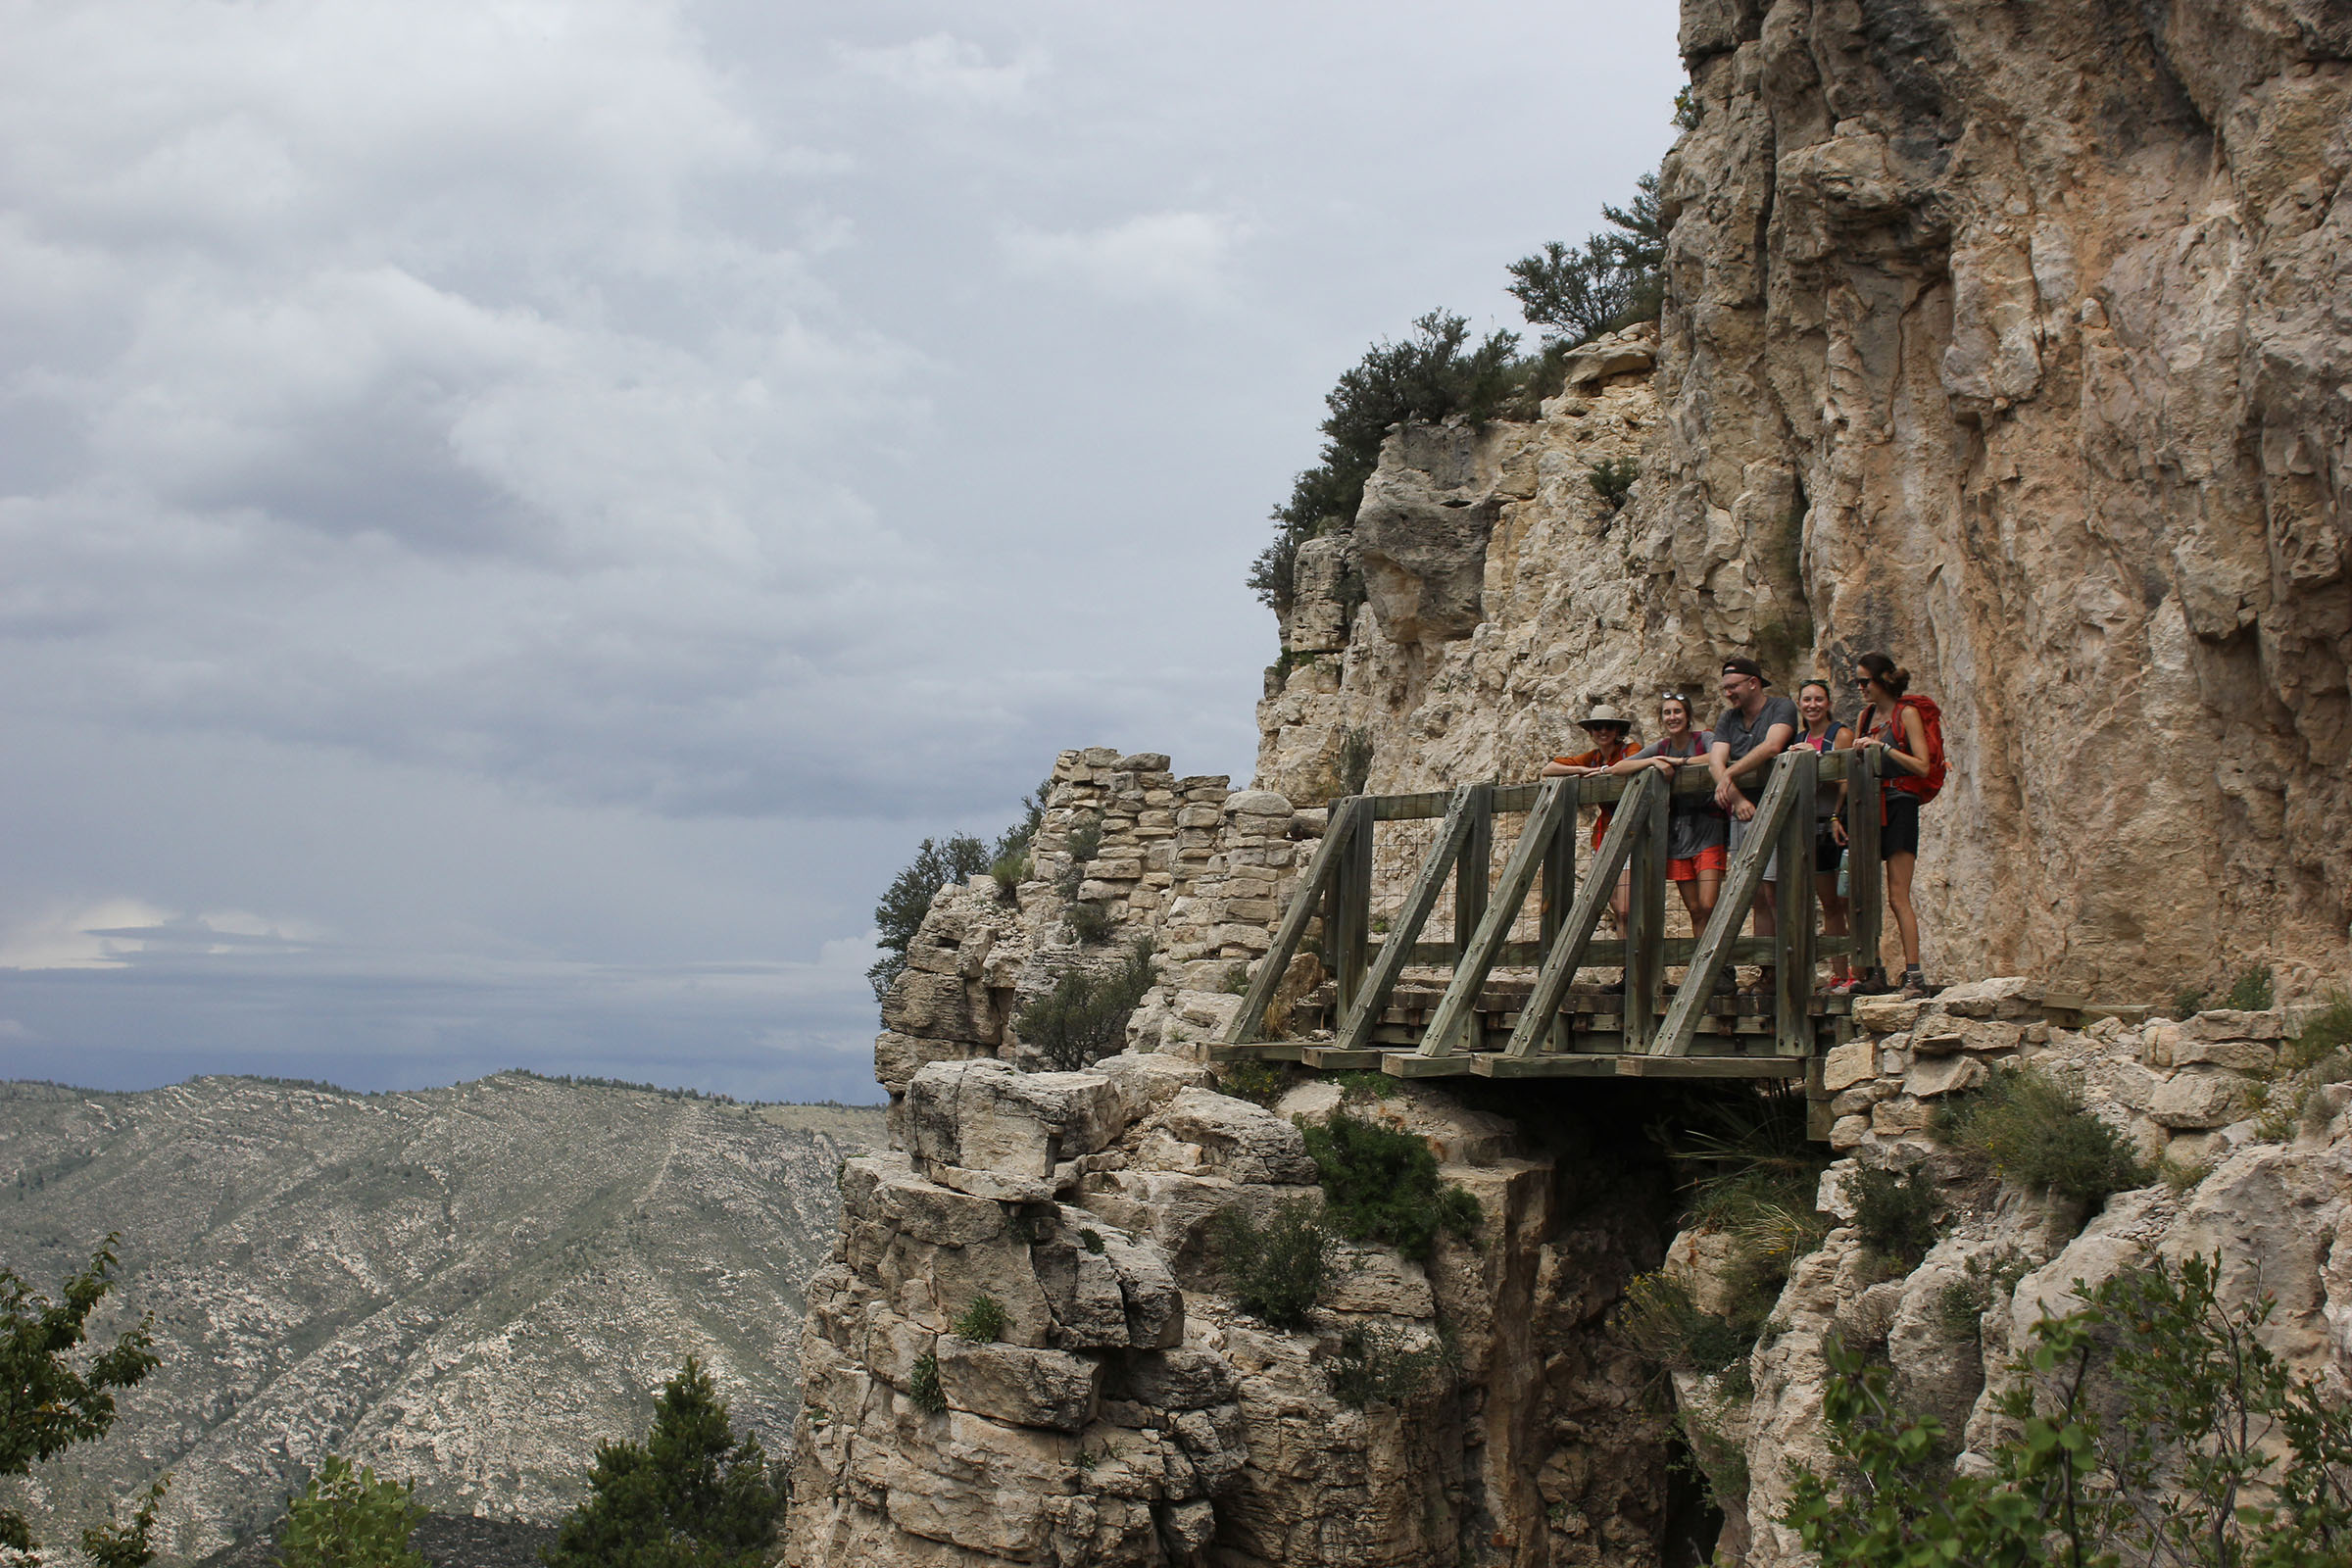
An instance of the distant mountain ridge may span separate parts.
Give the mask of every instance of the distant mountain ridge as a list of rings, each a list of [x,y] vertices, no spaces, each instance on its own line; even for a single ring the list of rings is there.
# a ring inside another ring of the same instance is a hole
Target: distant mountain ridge
[[[369,1095],[251,1078],[212,1078],[132,1094],[0,1083],[0,1260],[46,1291],[119,1230],[123,1267],[105,1336],[151,1311],[163,1364],[127,1397],[113,1435],[37,1469],[22,1492],[37,1532],[57,1544],[165,1469],[175,1475],[157,1541],[170,1559],[187,1561],[268,1529],[322,1453],[333,1450],[417,1483],[417,1498],[439,1512],[550,1522],[574,1501],[598,1441],[642,1430],[658,1388],[690,1352],[711,1366],[737,1421],[780,1447],[796,1411],[803,1285],[833,1244],[839,1160],[885,1138],[879,1107],[764,1106],[514,1073],[445,1089]]]

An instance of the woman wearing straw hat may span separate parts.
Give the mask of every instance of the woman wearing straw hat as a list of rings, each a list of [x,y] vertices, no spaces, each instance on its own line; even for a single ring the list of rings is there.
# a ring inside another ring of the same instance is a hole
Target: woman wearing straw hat
[[[1542,777],[1579,777],[1607,772],[1637,750],[1630,738],[1634,720],[1627,713],[1606,704],[1594,704],[1578,723],[1596,744],[1585,753],[1553,757],[1542,770]],[[1630,865],[1620,876],[1612,898],[1611,913],[1620,932],[1625,928],[1630,907],[1631,874]],[[1613,807],[1605,803],[1598,807],[1591,841],[1596,852],[1612,816]]]

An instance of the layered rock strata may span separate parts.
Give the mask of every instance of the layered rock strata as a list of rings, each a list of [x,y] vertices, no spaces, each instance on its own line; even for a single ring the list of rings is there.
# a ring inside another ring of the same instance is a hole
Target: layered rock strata
[[[1218,1092],[1206,1068],[1163,1053],[1114,1054],[1086,1071],[1023,1073],[994,1058],[930,1062],[907,1083],[901,1151],[847,1162],[842,1246],[811,1282],[787,1564],[1220,1565],[1629,1564],[1655,1562],[1668,1505],[1666,1425],[1643,1401],[1644,1373],[1600,1328],[1624,1279],[1656,1260],[1663,1192],[1567,1141],[1568,1157],[1528,1157],[1512,1125],[1422,1090],[1357,1109],[1427,1137],[1485,1216],[1472,1244],[1446,1243],[1427,1268],[1378,1247],[1346,1247],[1306,1331],[1279,1332],[1234,1304],[1231,1213],[1265,1219],[1280,1205],[1322,1200],[1295,1121]],[[1337,1397],[1329,1368],[1351,1328],[1411,1353],[1446,1342],[1459,1370],[1409,1394],[1353,1406]],[[1327,1114],[1339,1090],[1323,1083],[1298,1089],[1278,1111]],[[1002,1325],[972,1327],[982,1298],[1001,1307]]]
[[[2295,986],[2346,966],[2352,854],[2340,825],[2352,804],[2352,549],[2344,498],[2352,462],[2352,24],[2341,5],[2141,6],[1980,0],[1687,0],[1681,33],[1695,120],[1661,170],[1669,254],[1653,373],[1635,340],[1596,345],[1534,424],[1398,431],[1351,529],[1315,545],[1261,713],[1260,782],[1306,802],[1332,791],[1350,731],[1373,742],[1376,789],[1517,776],[1572,736],[1573,708],[1710,681],[1720,655],[1752,653],[1780,676],[1848,677],[1861,652],[1890,651],[1946,710],[1953,781],[1925,820],[1919,883],[1933,971],[2026,973],[2077,992],[2154,998],[2275,960]],[[1612,458],[1637,459],[1642,476],[1619,513],[1588,481]]]

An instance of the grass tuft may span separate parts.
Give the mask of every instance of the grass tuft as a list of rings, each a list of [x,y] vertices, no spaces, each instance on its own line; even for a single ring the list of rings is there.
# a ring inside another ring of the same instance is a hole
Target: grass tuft
[[[951,1324],[951,1331],[958,1338],[972,1344],[989,1344],[1001,1340],[1010,1323],[1009,1315],[1004,1304],[984,1292],[974,1297],[963,1313]]]
[[[1906,1271],[1916,1265],[1937,1239],[1933,1216],[1936,1198],[1933,1184],[1914,1170],[1896,1172],[1861,1166],[1844,1179],[1844,1190],[1854,1202],[1856,1227],[1865,1246],[1876,1255],[1903,1264]]]
[[[1450,1385],[1458,1370],[1458,1353],[1451,1340],[1442,1333],[1423,1345],[1402,1331],[1374,1326],[1356,1326],[1343,1332],[1338,1348],[1324,1365],[1334,1398],[1358,1410],[1376,1402],[1402,1404],[1424,1394]]]
[[[1980,1089],[1942,1101],[1933,1118],[1930,1132],[1938,1140],[1977,1159],[1987,1169],[2030,1190],[2050,1193],[2096,1208],[2115,1193],[2144,1185],[2150,1177],[2121,1134],[2088,1112],[2075,1092],[2030,1069],[1997,1072]]]
[[[918,1409],[933,1415],[944,1413],[948,1406],[940,1379],[936,1352],[927,1352],[913,1363],[909,1380],[908,1398]]]

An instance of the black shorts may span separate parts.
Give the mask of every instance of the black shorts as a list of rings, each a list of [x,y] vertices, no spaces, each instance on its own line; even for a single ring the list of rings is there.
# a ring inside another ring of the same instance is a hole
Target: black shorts
[[[1818,875],[1834,876],[1838,869],[1845,847],[1833,836],[1830,817],[1817,821],[1814,848],[1814,869]]]
[[[1881,829],[1881,852],[1883,860],[1890,858],[1899,852],[1917,856],[1920,840],[1919,818],[1920,803],[1915,796],[1888,790],[1883,797],[1886,805],[1886,819]]]

